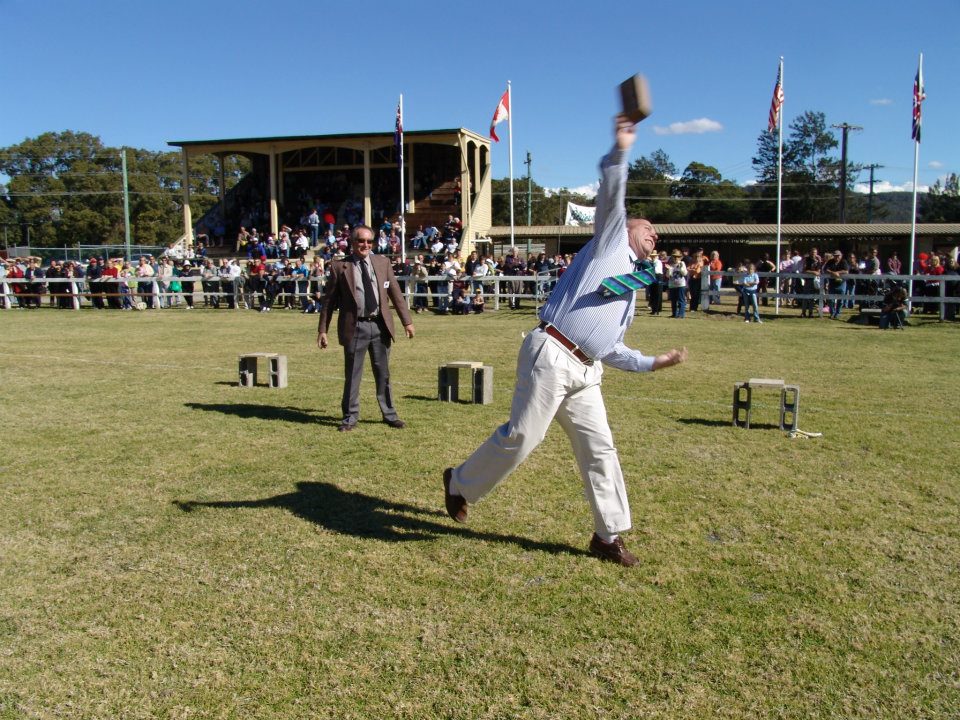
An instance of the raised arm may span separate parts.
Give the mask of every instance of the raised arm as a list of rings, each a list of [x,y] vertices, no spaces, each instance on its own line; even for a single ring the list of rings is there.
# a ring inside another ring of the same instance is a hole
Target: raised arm
[[[601,181],[597,196],[594,231],[598,246],[596,254],[603,254],[611,250],[625,232],[626,217],[624,204],[629,152],[636,138],[635,126],[623,114],[616,116],[614,133],[615,137],[614,147],[602,160],[600,165]]]

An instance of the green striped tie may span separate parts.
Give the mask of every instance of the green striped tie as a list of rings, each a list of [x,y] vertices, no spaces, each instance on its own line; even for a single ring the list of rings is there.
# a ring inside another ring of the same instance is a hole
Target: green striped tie
[[[608,277],[603,281],[597,292],[603,297],[607,298],[617,296],[646,287],[656,282],[657,278],[654,272],[654,264],[647,260],[639,261],[635,262],[635,271],[630,273]]]

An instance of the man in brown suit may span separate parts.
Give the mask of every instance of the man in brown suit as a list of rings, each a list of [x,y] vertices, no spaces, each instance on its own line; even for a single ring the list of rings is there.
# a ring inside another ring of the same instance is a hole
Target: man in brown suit
[[[332,262],[330,276],[325,287],[319,319],[317,344],[321,350],[328,346],[327,334],[332,312],[339,309],[337,329],[339,343],[344,349],[345,377],[341,407],[343,418],[338,430],[344,432],[354,430],[359,417],[359,391],[364,355],[369,352],[376,383],[376,392],[384,422],[398,430],[406,426],[394,409],[389,374],[389,352],[395,336],[393,319],[388,307],[392,300],[408,338],[414,338],[414,329],[408,308],[388,258],[371,253],[374,240],[373,230],[364,225],[357,225],[351,235],[352,254],[345,259]]]

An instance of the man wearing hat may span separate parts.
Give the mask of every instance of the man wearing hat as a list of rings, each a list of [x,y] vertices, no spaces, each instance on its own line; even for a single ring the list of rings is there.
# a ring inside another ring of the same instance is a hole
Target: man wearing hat
[[[85,273],[90,295],[90,299],[94,308],[99,309],[104,309],[104,302],[103,293],[104,291],[102,279],[104,271],[97,257],[90,257],[88,263]]]
[[[845,290],[846,276],[849,271],[849,265],[843,257],[842,251],[838,249],[825,261],[822,270],[822,277],[828,280],[827,292],[831,295],[843,295]],[[831,319],[838,319],[843,303],[843,298],[829,298],[827,302],[830,312]]]
[[[658,236],[648,220],[625,218],[625,194],[629,151],[636,137],[634,125],[624,114],[616,118],[614,147],[601,162],[602,177],[597,199],[594,237],[580,250],[541,309],[539,325],[526,335],[518,357],[517,376],[510,416],[465,462],[442,472],[447,514],[457,522],[466,522],[469,504],[484,498],[539,445],[555,417],[570,439],[595,525],[588,549],[595,557],[628,567],[639,562],[626,548],[620,534],[630,529],[632,523],[624,480],[602,398],[601,385],[604,364],[631,372],[654,371],[686,361],[686,348],[651,357],[624,345],[624,336],[634,317],[635,287],[650,279],[650,267],[641,263],[653,254]],[[609,294],[610,284],[619,284],[621,289]]]

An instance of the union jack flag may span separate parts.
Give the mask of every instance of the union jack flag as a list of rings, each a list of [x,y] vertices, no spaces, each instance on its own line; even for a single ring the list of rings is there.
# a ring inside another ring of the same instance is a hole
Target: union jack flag
[[[777,129],[779,125],[781,109],[784,101],[784,95],[782,83],[782,66],[779,68],[768,118],[768,132],[773,132]]]
[[[920,65],[917,72],[913,89],[912,137],[918,144],[921,140],[922,111],[921,104],[926,98],[923,85],[922,70],[922,65]]]

